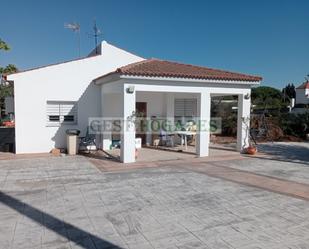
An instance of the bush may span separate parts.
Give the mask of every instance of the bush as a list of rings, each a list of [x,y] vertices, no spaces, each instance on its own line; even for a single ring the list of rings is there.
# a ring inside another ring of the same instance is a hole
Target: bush
[[[222,116],[222,135],[227,136],[236,136],[237,134],[237,113],[231,113],[230,115],[226,116]]]
[[[285,135],[290,135],[302,138],[306,138],[306,134],[308,134],[309,132],[309,112],[302,114],[296,114],[290,113],[286,114],[282,114],[279,119],[279,124]]]

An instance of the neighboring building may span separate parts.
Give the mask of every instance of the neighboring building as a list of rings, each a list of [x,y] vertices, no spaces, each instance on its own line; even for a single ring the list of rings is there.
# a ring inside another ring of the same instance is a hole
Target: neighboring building
[[[82,131],[82,135],[86,133],[89,117],[114,117],[125,120],[133,114],[137,108],[141,108],[147,118],[160,117],[172,118],[183,117],[197,117],[203,120],[210,120],[210,103],[211,96],[227,95],[238,95],[238,151],[248,146],[248,140],[247,127],[243,120],[247,120],[250,116],[250,99],[251,87],[260,84],[261,78],[259,77],[196,66],[152,59],[147,60],[110,45],[106,41],[99,45],[99,54],[76,60],[57,64],[8,75],[7,79],[14,82],[16,135],[16,153],[28,153],[49,152],[53,147],[61,148],[66,146],[65,131],[69,128],[76,128]],[[128,131],[123,129],[121,137],[121,162],[135,162],[135,129]],[[209,148],[209,129],[197,134],[196,149],[198,156],[207,156]],[[113,139],[113,134],[105,134],[100,140],[98,146],[104,149],[108,149]]]
[[[12,96],[8,97],[5,97],[4,105],[5,107],[5,114],[13,114],[14,112],[14,97],[10,97]]]
[[[309,104],[309,82],[308,80],[296,88],[296,104]]]

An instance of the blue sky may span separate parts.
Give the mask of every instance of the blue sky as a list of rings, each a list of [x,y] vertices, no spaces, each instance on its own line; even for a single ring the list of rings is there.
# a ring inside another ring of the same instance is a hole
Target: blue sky
[[[87,35],[91,32],[94,17],[103,33],[102,39],[141,56],[148,58],[152,57],[259,75],[264,78],[263,85],[268,85],[280,88],[290,82],[300,84],[309,71],[309,1],[303,0],[261,0],[257,1],[249,0],[223,0],[201,1],[161,0],[77,1],[61,0],[39,1],[8,1],[0,0],[1,10],[0,37],[11,45],[12,51],[8,53],[0,53],[0,64],[15,64],[22,69],[63,61],[77,57],[77,47],[76,36],[64,27],[64,23],[76,21],[81,24],[81,37],[82,55],[86,55],[93,47],[94,41]]]

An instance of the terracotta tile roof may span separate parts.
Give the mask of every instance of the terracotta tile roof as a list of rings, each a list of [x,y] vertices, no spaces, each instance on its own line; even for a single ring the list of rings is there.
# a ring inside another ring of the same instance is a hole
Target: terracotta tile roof
[[[297,89],[309,89],[309,80],[305,82],[304,83],[297,87]]]
[[[244,81],[250,81],[254,82],[263,80],[261,77],[231,72],[215,69],[204,67],[178,63],[176,62],[167,61],[155,59],[148,59],[140,62],[135,63],[119,68],[114,72],[109,74],[118,73],[124,75],[136,76],[157,77],[167,77],[180,78],[195,79],[218,80]]]

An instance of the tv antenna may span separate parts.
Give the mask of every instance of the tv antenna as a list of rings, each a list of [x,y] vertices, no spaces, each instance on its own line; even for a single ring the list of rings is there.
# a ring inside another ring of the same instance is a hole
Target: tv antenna
[[[64,24],[64,27],[71,30],[78,35],[78,55],[80,59],[81,50],[81,46],[80,31],[80,24],[75,22],[71,23],[68,23]]]
[[[93,30],[93,34],[90,34],[90,36],[94,37],[95,47],[95,53],[98,54],[98,47],[97,49],[98,41],[98,37],[102,36],[102,32],[98,29],[96,22],[96,20],[94,20]]]

